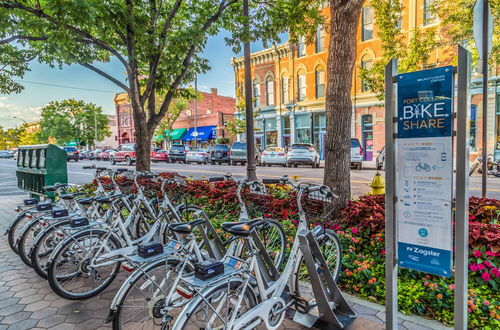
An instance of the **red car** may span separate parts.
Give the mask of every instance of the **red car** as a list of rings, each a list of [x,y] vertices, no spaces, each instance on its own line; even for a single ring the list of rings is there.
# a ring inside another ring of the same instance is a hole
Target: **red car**
[[[156,151],[152,151],[151,158],[152,162],[158,162],[162,161],[163,162],[168,162],[169,160],[168,150],[158,150]]]
[[[112,165],[118,162],[124,162],[130,166],[135,162],[136,158],[136,148],[135,143],[129,143],[127,144],[122,144],[115,150],[110,153],[109,159]],[[160,148],[151,148],[151,158],[156,151],[160,150]]]
[[[97,160],[108,160],[110,159],[110,155],[113,150],[114,152],[114,149],[107,149],[109,150],[105,150],[97,154]]]

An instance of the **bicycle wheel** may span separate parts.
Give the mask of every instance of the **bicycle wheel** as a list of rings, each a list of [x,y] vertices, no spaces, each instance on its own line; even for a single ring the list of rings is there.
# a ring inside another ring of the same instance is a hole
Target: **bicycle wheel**
[[[277,221],[273,219],[266,218],[264,224],[256,228],[257,234],[267,251],[277,269],[280,270],[283,264],[286,252],[286,236],[283,228],[281,224]]]
[[[334,231],[328,229],[326,230],[320,230],[315,237],[321,250],[330,271],[335,282],[338,282],[342,263],[342,253],[340,241],[338,237]],[[314,298],[307,268],[303,256],[295,273],[295,285],[296,295],[311,300]],[[316,261],[315,263],[317,267],[321,267],[320,263]]]
[[[18,214],[12,221],[7,230],[8,242],[9,245],[14,252],[18,255],[18,251],[17,244],[18,240],[23,227],[32,219],[26,216],[30,211],[35,208],[30,208],[32,209],[25,210]]]
[[[30,258],[31,264],[36,273],[42,278],[47,279],[47,265],[51,254],[59,243],[62,241],[62,238],[56,235],[58,228],[65,225],[69,225],[70,221],[68,220],[65,220],[55,223],[41,231],[39,235],[37,235],[30,254]]]
[[[19,239],[17,243],[17,247],[18,253],[21,259],[27,266],[32,267],[31,260],[29,256],[33,247],[33,244],[35,240],[37,235],[42,231],[43,227],[40,226],[39,221],[42,217],[38,217],[33,219],[27,224],[25,226],[21,231]]]
[[[113,262],[113,259],[99,260],[97,264],[91,265],[100,256],[111,251],[122,247],[119,239],[112,235],[107,238],[109,232],[102,230],[95,230],[93,229],[76,233],[68,237],[58,245],[51,256],[47,269],[48,280],[50,285],[54,292],[65,299],[74,300],[86,299],[97,295],[110,285],[116,276],[120,268],[121,263],[118,261]],[[104,262],[108,262],[107,266]]]
[[[113,300],[117,307],[115,311],[112,311],[113,319],[113,329],[153,329],[162,327],[163,312],[162,310],[165,305],[165,299],[171,290],[175,274],[173,274],[167,279],[167,272],[179,264],[180,260],[173,259],[168,261],[164,259],[155,262],[136,270],[122,286],[118,292],[120,292],[125,288],[125,292],[118,301]],[[183,298],[177,295],[177,300],[173,301],[174,304],[178,305]],[[178,309],[169,310],[169,314],[173,313],[178,315],[179,311]],[[188,264],[186,267],[186,272],[192,272],[193,268]]]
[[[257,302],[253,292],[249,287],[242,294],[242,282],[239,280],[231,280],[228,282],[219,284],[211,289],[202,296],[197,296],[180,312],[172,329],[180,329],[184,330],[199,329],[224,329],[225,326],[235,312],[240,316],[255,306]],[[235,306],[239,299],[243,294],[243,298],[239,307]]]

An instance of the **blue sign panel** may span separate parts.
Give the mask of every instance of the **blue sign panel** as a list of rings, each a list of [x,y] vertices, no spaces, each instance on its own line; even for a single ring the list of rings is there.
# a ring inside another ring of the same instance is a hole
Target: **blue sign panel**
[[[452,153],[453,105],[453,69],[452,66],[398,75],[398,108],[396,150],[396,219],[398,223],[398,266],[447,277],[451,276],[452,244],[452,176],[453,157]]]
[[[398,138],[414,138],[427,137],[452,136],[452,128],[453,78],[453,66],[444,67],[398,75]]]

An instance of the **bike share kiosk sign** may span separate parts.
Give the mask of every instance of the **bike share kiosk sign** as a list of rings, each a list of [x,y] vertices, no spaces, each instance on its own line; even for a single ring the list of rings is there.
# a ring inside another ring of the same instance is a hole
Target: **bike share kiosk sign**
[[[396,176],[395,194],[397,198],[395,215],[398,227],[398,262],[399,266],[442,276],[450,277],[452,261],[452,191],[453,155],[453,66],[439,68],[398,75],[397,102]]]

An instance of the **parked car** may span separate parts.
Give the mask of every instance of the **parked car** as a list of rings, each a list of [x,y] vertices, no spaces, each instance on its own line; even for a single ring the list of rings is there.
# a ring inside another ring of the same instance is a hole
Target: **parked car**
[[[189,163],[194,162],[202,164],[208,164],[208,163],[210,159],[210,152],[204,149],[190,149],[186,154],[186,163]]]
[[[12,159],[14,156],[17,152],[17,150],[9,150],[8,152]]]
[[[73,160],[76,162],[78,162],[79,158],[79,152],[77,148],[73,146],[63,146],[62,149],[64,149],[66,151],[67,157],[67,161]]]
[[[358,139],[356,138],[351,138],[351,167],[353,167],[358,170],[362,170],[363,153],[363,149]]]
[[[381,149],[383,150],[378,151],[378,154],[376,158],[376,166],[377,170],[385,170],[385,146]]]
[[[12,157],[8,150],[0,150],[0,158],[10,158]]]
[[[18,156],[18,150],[15,150],[14,154],[13,155],[14,160],[17,160]]]
[[[174,144],[169,151],[168,158],[169,156],[169,162],[177,162],[177,161],[181,162],[186,163],[186,153],[191,149],[189,146],[185,145],[178,144]]]
[[[80,160],[87,159],[88,157],[89,152],[90,154],[90,150],[82,150],[83,151],[80,151],[79,158]]]
[[[134,143],[126,143],[128,144],[123,144],[118,147],[110,156],[110,161],[113,166],[116,162],[124,162],[128,165],[130,166],[135,162],[136,158],[136,147]]]
[[[247,161],[247,143],[245,142],[234,142],[229,152],[230,162],[231,165],[235,165],[240,162],[243,166]],[[260,152],[257,148],[255,152],[256,161],[256,165],[260,165],[261,160],[261,156]]]
[[[287,165],[287,151],[285,148],[275,147],[267,147],[262,154],[261,159],[261,165],[263,166],[268,165],[266,166],[277,165],[281,165],[286,167]]]
[[[216,144],[211,152],[211,156],[210,161],[211,159],[211,163],[213,166],[217,162],[220,166],[221,164],[222,163],[230,163],[230,155],[229,157],[230,151],[230,146],[226,144]]]
[[[160,150],[162,149],[156,151],[152,151],[152,154],[151,158],[152,162],[157,162],[161,161],[168,162],[169,160],[168,150]]]
[[[287,160],[288,166],[298,167],[298,165],[309,165],[315,168],[319,168],[320,164],[320,155],[316,150],[313,144],[302,143],[300,144],[292,144],[288,152],[287,156]]]
[[[109,149],[102,151],[97,155],[97,159],[100,160],[109,160],[110,158],[111,153],[115,150],[113,149]]]
[[[87,159],[92,160],[98,160],[98,155],[101,151],[102,153],[102,149],[97,149],[93,150],[87,153]]]

